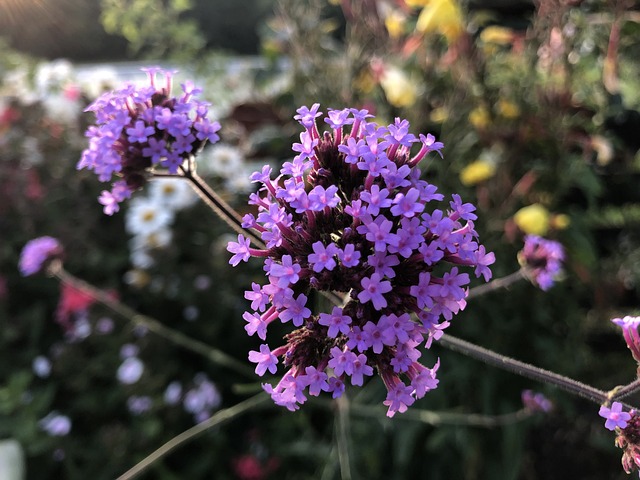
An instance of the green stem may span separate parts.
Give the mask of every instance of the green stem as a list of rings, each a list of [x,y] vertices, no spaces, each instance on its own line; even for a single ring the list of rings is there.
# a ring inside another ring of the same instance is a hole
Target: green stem
[[[453,425],[470,426],[489,429],[511,424],[522,421],[530,417],[534,414],[531,410],[524,408],[517,411],[499,415],[487,415],[468,413],[470,414],[450,412],[438,412],[416,409],[412,407],[400,415],[395,416],[394,420],[400,420],[417,421],[434,426],[441,425]],[[381,418],[385,412],[385,408],[375,406],[358,404],[352,409],[353,415],[364,417]]]
[[[163,445],[126,472],[116,479],[119,480],[129,480],[138,476],[160,459],[168,454],[175,449],[192,440],[199,435],[212,428],[223,424],[236,418],[260,405],[269,399],[268,395],[263,392],[231,407],[219,411],[212,416],[207,420],[198,424],[175,437]]]
[[[609,395],[604,391],[550,371],[539,368],[497,353],[444,333],[438,342],[445,347],[493,366],[515,373],[521,376],[553,385],[566,391],[601,405],[609,400]]]
[[[352,478],[351,472],[350,447],[350,431],[349,418],[350,412],[349,401],[345,394],[337,399],[338,414],[337,415],[336,433],[339,463],[342,480],[351,480]]]
[[[499,289],[506,288],[526,277],[525,270],[522,268],[511,274],[501,278],[496,279],[488,283],[470,289],[466,298],[468,300],[480,296]]]
[[[67,284],[80,291],[87,294],[100,303],[124,318],[136,325],[140,325],[159,336],[173,343],[202,356],[219,365],[233,370],[250,378],[254,378],[253,370],[242,362],[223,352],[164,325],[157,320],[139,313],[118,301],[110,295],[88,283],[73,276],[64,269],[58,260],[50,264],[48,272],[63,283]]]

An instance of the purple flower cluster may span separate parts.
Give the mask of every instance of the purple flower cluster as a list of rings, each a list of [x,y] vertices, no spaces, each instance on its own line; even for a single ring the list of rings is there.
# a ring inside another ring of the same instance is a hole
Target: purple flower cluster
[[[95,172],[101,182],[110,182],[114,176],[121,178],[112,183],[112,191],[103,191],[99,199],[107,216],[119,211],[119,203],[130,197],[131,193],[146,183],[149,169],[156,166],[162,167],[174,175],[186,160],[200,150],[207,141],[214,143],[220,139],[216,132],[220,129],[220,124],[207,119],[209,104],[195,98],[201,91],[189,81],[181,84],[182,94],[178,97],[171,97],[172,73],[156,67],[143,69],[148,75],[151,84],[141,87],[129,84],[118,90],[104,94],[86,109],[96,114],[96,125],[88,128],[85,134],[89,139],[89,148],[85,149],[77,166],[78,169],[86,168]],[[165,79],[161,82],[156,78],[159,73]]]
[[[293,149],[298,155],[284,164],[277,178],[271,179],[272,169],[267,166],[252,175],[251,180],[260,184],[260,192],[250,195],[250,204],[257,206],[257,215],[246,214],[243,227],[260,232],[267,249],[254,249],[243,235],[228,245],[232,266],[253,256],[263,258],[268,282],[262,286],[255,283],[245,294],[253,309],[244,314],[246,332],[265,340],[268,325],[273,321],[290,322],[297,328],[286,336],[286,344],[273,350],[265,343],[249,354],[258,375],[277,372],[280,356],[287,372],[276,386],[264,385],[276,403],[295,411],[306,399],[305,393],[315,396],[324,391],[341,397],[347,382],[359,386],[377,370],[387,389],[388,417],[403,411],[437,385],[436,372],[439,362],[430,369],[419,363],[419,345],[438,339],[454,315],[465,306],[469,275],[460,271],[461,266],[475,267],[475,275],[489,280],[494,256],[479,245],[473,223],[475,207],[454,194],[446,210],[426,207],[428,203],[443,200],[436,187],[421,179],[418,164],[430,151],[438,151],[444,146],[431,135],[417,137],[409,132],[409,122],[399,119],[385,128],[367,120],[371,117],[365,109],[330,110],[325,119],[332,131],[320,134],[315,119],[321,115],[317,104],[299,109],[295,118],[305,127]],[[315,291],[346,294],[346,304],[315,316],[309,308]],[[413,144],[420,146],[416,154],[410,154]]]
[[[49,236],[43,236],[29,241],[24,247],[21,253],[19,261],[19,270],[23,276],[29,276],[40,272],[44,267],[46,262],[54,258],[62,256],[63,252],[63,248],[57,239]]]
[[[640,417],[635,409],[631,409],[628,414],[629,418],[624,418],[625,426],[617,425],[621,427],[616,430],[617,436],[615,442],[616,446],[623,449],[622,464],[626,473],[629,474],[640,469]],[[611,412],[607,413],[605,410],[606,418],[610,418]]]
[[[548,240],[536,235],[526,235],[525,240],[524,248],[519,252],[518,257],[521,264],[525,269],[530,280],[541,289],[545,291],[552,287],[557,276],[560,274],[565,256],[564,248],[559,242]]]
[[[637,329],[640,325],[640,317],[626,316],[622,318],[615,318],[610,321],[621,327],[625,341],[634,359],[640,364],[640,334]]]
[[[534,392],[530,390],[524,390],[521,394],[522,401],[525,408],[532,412],[542,412],[546,413],[550,412],[553,408],[553,403],[543,394],[539,392]]]

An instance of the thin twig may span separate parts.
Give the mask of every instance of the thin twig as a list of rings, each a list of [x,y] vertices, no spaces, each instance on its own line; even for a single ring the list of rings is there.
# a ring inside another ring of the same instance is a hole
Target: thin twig
[[[431,425],[457,425],[470,426],[490,429],[522,421],[532,416],[535,413],[529,409],[525,408],[509,413],[497,415],[486,415],[471,413],[440,412],[416,409],[412,407],[402,414],[394,416],[394,420],[402,420],[417,421]],[[364,417],[381,418],[385,411],[384,407],[356,404],[352,410],[353,415]]]
[[[183,432],[166,443],[126,472],[116,479],[119,480],[129,480],[134,478],[145,471],[160,459],[168,454],[175,449],[192,440],[206,431],[236,418],[260,405],[270,398],[263,392],[231,407],[219,411],[208,419]]]
[[[486,284],[474,287],[469,290],[466,300],[469,300],[496,290],[508,287],[520,280],[526,277],[526,271],[522,268],[511,274],[501,278],[496,279]]]
[[[601,405],[609,401],[609,396],[607,392],[562,375],[510,358],[445,333],[438,342],[442,345],[452,350],[491,365],[517,374],[521,376],[553,385],[566,391]]]

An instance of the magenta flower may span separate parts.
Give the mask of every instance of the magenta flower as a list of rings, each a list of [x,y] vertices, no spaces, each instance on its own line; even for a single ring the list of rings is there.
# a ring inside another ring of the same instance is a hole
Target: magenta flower
[[[103,191],[98,200],[104,207],[105,214],[111,215],[119,210],[118,204],[146,183],[150,171],[157,167],[165,168],[172,174],[178,173],[180,166],[208,142],[215,143],[220,139],[216,132],[220,129],[220,123],[208,120],[208,104],[197,100],[194,96],[199,92],[190,81],[182,84],[183,96],[171,98],[172,73],[156,67],[145,69],[149,77],[150,85],[140,87],[130,84],[112,92],[105,93],[86,109],[96,115],[96,125],[90,126],[84,135],[89,138],[89,147],[83,151],[76,168],[93,170],[101,182],[113,182],[111,191]],[[157,74],[164,75],[164,82],[157,82]]]
[[[604,406],[600,406],[599,415],[606,419],[605,428],[613,431],[617,428],[623,429],[627,426],[627,422],[631,419],[631,415],[629,413],[622,411],[623,405],[618,402],[613,402],[610,408]]]
[[[328,392],[335,398],[343,394],[346,382],[360,387],[375,372],[382,378],[388,392],[388,416],[401,412],[438,385],[436,374],[439,362],[430,369],[419,363],[421,344],[427,348],[440,337],[454,315],[464,307],[470,279],[464,268],[469,267],[477,277],[489,281],[494,257],[480,245],[473,224],[475,207],[456,195],[441,209],[431,204],[445,200],[436,187],[423,180],[418,165],[430,151],[439,153],[443,146],[431,135],[411,135],[409,122],[399,119],[385,127],[369,121],[367,110],[331,110],[325,121],[331,131],[318,132],[319,104],[309,108],[301,106],[296,117],[305,129],[293,149],[297,155],[273,178],[270,166],[252,175],[251,180],[262,185],[249,202],[257,211],[244,216],[244,227],[258,231],[267,247],[262,250],[251,248],[244,236],[228,244],[232,266],[251,257],[263,257],[266,280],[262,287],[256,284],[245,295],[253,310],[244,314],[248,334],[266,338],[268,326],[276,317],[294,327],[280,347],[264,351],[281,358],[285,371],[279,384],[263,386],[277,404],[295,411],[307,396]],[[312,313],[309,301],[318,292],[336,292],[345,296],[345,304],[329,312]],[[412,156],[413,144],[422,145]],[[252,351],[254,362],[261,353]]]
[[[268,369],[270,373],[275,374],[277,370],[277,365],[278,361],[276,356],[272,354],[267,344],[262,344],[260,347],[260,351],[250,351],[248,359],[252,362],[257,363],[255,371],[259,376],[263,376]]]
[[[631,352],[634,359],[640,364],[640,335],[637,328],[640,326],[640,316],[636,317],[626,316],[625,317],[612,319],[611,321],[622,328],[623,335],[626,343]]]
[[[57,239],[49,236],[45,236],[31,240],[25,244],[20,256],[19,263],[19,267],[20,273],[24,276],[28,276],[41,272],[47,262],[55,258],[61,257],[63,253],[63,248]]]
[[[565,257],[564,248],[559,242],[548,240],[536,235],[526,235],[524,247],[519,253],[518,258],[521,264],[525,269],[527,275],[532,282],[540,288],[545,291],[552,287],[557,276],[561,273],[562,267],[562,263]],[[483,250],[480,255],[479,262],[485,262],[488,257]]]

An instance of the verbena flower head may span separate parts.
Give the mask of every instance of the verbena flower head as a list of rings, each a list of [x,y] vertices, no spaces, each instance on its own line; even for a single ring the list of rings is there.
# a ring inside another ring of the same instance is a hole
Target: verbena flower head
[[[430,152],[444,147],[431,136],[409,134],[409,121],[397,119],[385,128],[369,121],[368,111],[351,109],[330,112],[326,120],[332,130],[321,134],[316,126],[319,104],[311,108],[301,107],[296,117],[305,129],[292,149],[298,153],[291,162],[286,162],[274,180],[269,166],[251,176],[261,187],[259,192],[250,196],[250,203],[258,207],[258,215],[246,214],[244,227],[258,230],[267,246],[265,250],[254,249],[243,235],[228,245],[233,266],[254,256],[263,258],[267,281],[264,285],[253,284],[245,296],[253,309],[244,314],[247,332],[265,341],[268,324],[276,320],[292,323],[295,329],[285,337],[286,343],[272,350],[266,342],[248,355],[259,375],[276,372],[280,363],[284,364],[284,376],[276,386],[264,385],[276,403],[294,411],[309,396],[325,391],[339,398],[347,383],[360,386],[376,370],[387,388],[388,417],[403,411],[437,385],[436,372],[439,361],[430,369],[419,363],[419,345],[439,338],[453,316],[465,307],[469,274],[461,272],[463,267],[473,267],[475,275],[489,280],[494,256],[479,245],[473,223],[475,207],[455,195],[442,209],[435,206],[445,198],[434,186],[420,178],[419,162]],[[346,296],[345,304],[315,316],[309,307],[316,292],[338,292]]]
[[[525,241],[524,248],[519,252],[518,256],[520,263],[525,269],[530,280],[541,289],[545,291],[552,287],[556,279],[561,272],[563,263],[565,256],[564,248],[559,242],[548,240],[536,235],[525,235]]]
[[[161,167],[173,174],[177,173],[181,165],[204,146],[207,141],[214,143],[220,140],[216,132],[220,129],[220,124],[207,119],[209,104],[196,99],[201,90],[188,81],[181,85],[182,95],[171,97],[172,81],[172,72],[155,67],[145,69],[149,78],[149,85],[138,87],[130,83],[117,90],[104,94],[86,109],[96,114],[96,125],[89,127],[85,134],[89,139],[89,148],[85,149],[77,166],[78,169],[86,168],[94,171],[101,182],[113,182],[111,191],[103,191],[99,199],[106,214],[111,215],[119,210],[119,203],[130,197],[131,193],[145,184],[150,170],[154,167]]]
[[[60,258],[63,254],[63,250],[62,246],[57,239],[49,236],[44,236],[29,241],[24,247],[21,253],[19,261],[19,270],[23,276],[29,276],[41,272],[45,267],[47,262],[55,258]]]
[[[633,358],[640,364],[640,335],[637,328],[640,326],[640,317],[626,316],[622,318],[615,318],[610,321],[621,327],[625,341],[632,354]]]

